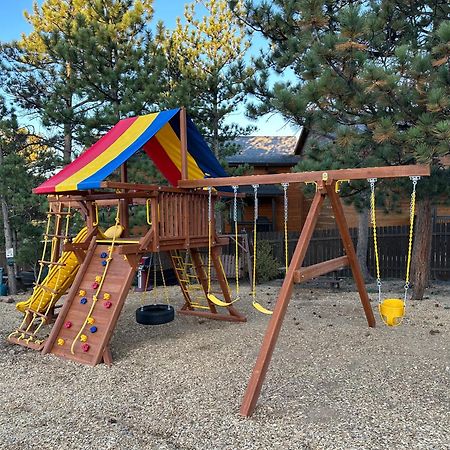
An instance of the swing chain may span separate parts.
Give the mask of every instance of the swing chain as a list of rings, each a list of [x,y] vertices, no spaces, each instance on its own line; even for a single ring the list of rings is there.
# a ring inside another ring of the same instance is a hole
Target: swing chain
[[[259,186],[259,184],[253,184],[252,186],[254,190],[254,215],[255,223],[256,225],[256,221],[258,218],[258,198],[257,193]]]
[[[409,281],[411,258],[413,237],[414,219],[415,210],[416,192],[416,188],[417,184],[421,177],[419,176],[411,176],[409,177],[412,182],[413,187],[412,189],[410,205],[410,228],[409,233],[408,252],[408,256],[406,274],[406,281],[404,287],[404,302],[406,303],[407,298],[407,294],[410,287],[410,279]]]
[[[288,203],[287,190],[290,184],[285,182],[280,184],[282,185],[284,192],[284,219],[287,224],[288,216]]]
[[[373,231],[373,238],[375,250],[376,274],[377,275],[376,282],[378,290],[378,303],[381,304],[381,289],[382,285],[380,273],[379,259],[378,246],[376,224],[376,214],[375,207],[376,209],[375,200],[375,183],[377,182],[377,178],[369,178],[368,181],[370,185],[371,193],[370,203],[371,213],[371,219]]]
[[[212,188],[210,185],[208,188],[208,223],[210,223],[212,219],[212,213],[211,209],[212,203]]]
[[[233,212],[233,220],[236,224],[237,220],[237,195],[238,187],[237,185],[233,185],[232,188],[234,192]]]

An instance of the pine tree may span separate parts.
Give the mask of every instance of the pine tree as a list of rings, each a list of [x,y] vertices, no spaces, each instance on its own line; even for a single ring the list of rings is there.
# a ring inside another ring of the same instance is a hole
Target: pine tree
[[[161,58],[153,50],[149,28],[152,15],[152,0],[94,0],[87,2],[79,0],[45,0],[40,7],[36,2],[31,13],[26,13],[27,19],[34,29],[18,41],[3,45],[1,54],[5,88],[24,113],[39,119],[46,128],[60,130],[55,146],[62,151],[64,162],[70,162],[75,146],[85,147],[97,139],[99,134],[125,116],[153,109],[161,88],[158,79],[157,68]],[[149,56],[152,51],[155,58]]]
[[[294,2],[287,0],[276,0],[272,2],[246,2],[246,14],[241,18],[253,29],[261,32],[269,40],[270,48],[265,56],[258,61],[259,75],[247,88],[262,101],[252,106],[249,112],[256,114],[277,110],[294,123],[314,128],[323,133],[335,133],[337,145],[330,147],[314,158],[333,167],[343,163],[348,167],[375,165],[393,165],[429,162],[433,164],[433,176],[419,183],[418,196],[416,234],[419,238],[415,240],[414,298],[421,298],[428,281],[428,270],[430,265],[432,205],[444,199],[450,187],[449,170],[442,165],[442,157],[449,154],[450,123],[448,117],[450,102],[450,75],[449,68],[450,46],[450,4],[445,1],[414,1],[406,3],[398,0],[357,1],[303,0]],[[290,71],[290,79],[270,85],[270,69],[280,73]]]
[[[153,14],[152,0],[97,0],[90,3],[88,14],[83,14],[78,18],[74,42],[77,50],[76,61],[73,65],[79,76],[78,85],[81,95],[94,107],[86,122],[85,141],[89,142],[89,135],[105,131],[124,117],[157,110],[163,86],[161,82],[161,71],[163,67],[164,57],[153,44],[150,26]]]
[[[16,262],[21,259],[25,249],[35,248],[39,247],[39,238],[42,233],[40,221],[44,216],[41,212],[44,198],[32,195],[32,188],[43,181],[43,174],[52,168],[53,159],[51,154],[46,147],[41,146],[39,137],[34,136],[25,128],[19,127],[16,115],[6,105],[4,100],[0,97],[0,202],[1,206],[0,217],[2,225],[4,244],[5,249],[14,249],[14,265],[7,265],[8,281],[10,293],[15,294],[17,290],[15,277],[16,273]]]
[[[161,47],[167,56],[166,75],[170,89],[170,102],[177,102],[185,105],[211,146],[216,156],[223,156],[226,151],[226,143],[239,134],[248,134],[252,128],[243,128],[237,124],[227,124],[226,120],[235,112],[245,97],[243,83],[252,75],[252,71],[245,66],[244,55],[250,44],[246,38],[241,26],[237,24],[225,0],[211,0],[205,1],[197,0],[185,6],[184,21],[178,17],[175,29],[170,31],[160,24],[157,35]],[[196,18],[202,11],[207,13],[201,18]]]

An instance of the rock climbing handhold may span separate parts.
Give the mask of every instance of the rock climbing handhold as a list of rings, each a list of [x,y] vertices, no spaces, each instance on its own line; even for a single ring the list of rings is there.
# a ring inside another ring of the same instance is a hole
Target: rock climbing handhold
[[[64,323],[64,328],[68,329],[72,327],[72,322],[70,321],[68,321]]]
[[[61,338],[60,337],[57,341],[57,345],[59,346],[63,346],[65,344],[65,340]]]
[[[95,278],[95,282],[98,282],[98,284],[101,280],[101,276],[97,275]]]
[[[86,342],[87,340],[87,336],[83,334],[80,336],[80,341],[82,342]]]
[[[109,255],[105,252],[102,252],[100,255],[101,258],[105,258]]]
[[[107,261],[105,260],[102,261],[102,266],[106,266],[107,265]]]
[[[87,303],[87,299],[86,297],[82,297],[80,300],[81,305],[82,304],[86,304]]]
[[[105,301],[103,304],[104,307],[108,309],[112,306],[112,303],[109,301]]]
[[[99,287],[99,283],[98,282],[94,282],[92,285],[93,290],[94,289],[97,289]]]
[[[111,296],[110,294],[105,292],[103,295],[103,299],[106,300],[110,300]]]
[[[87,320],[87,323],[91,325],[95,323],[95,319],[93,317],[89,317]]]
[[[91,328],[90,326],[90,332],[93,333],[97,332],[97,328],[96,326],[92,326]]]
[[[86,343],[84,343],[81,347],[83,352],[88,352],[90,348],[90,345]]]
[[[86,291],[84,290],[80,290],[79,292],[79,296],[82,297],[84,297],[86,295]]]

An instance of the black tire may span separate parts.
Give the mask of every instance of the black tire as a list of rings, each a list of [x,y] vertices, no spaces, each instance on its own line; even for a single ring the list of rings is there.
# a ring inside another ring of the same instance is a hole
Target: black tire
[[[168,323],[174,320],[175,312],[173,307],[169,305],[165,304],[153,304],[151,305],[146,305],[136,310],[136,319],[137,323],[145,325],[156,325]]]

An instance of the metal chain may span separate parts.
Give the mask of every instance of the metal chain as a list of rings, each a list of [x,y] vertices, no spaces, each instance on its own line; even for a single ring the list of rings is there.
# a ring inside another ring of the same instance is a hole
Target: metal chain
[[[288,270],[289,265],[288,244],[288,201],[287,190],[289,186],[289,183],[283,183],[280,185],[282,185],[284,192],[284,233],[285,261],[285,265],[286,275]]]
[[[252,286],[252,290],[251,294],[255,302],[256,300],[256,269],[257,247],[257,230],[258,208],[258,198],[257,193],[259,184],[253,184],[252,186],[254,190],[254,215],[253,246],[253,267]]]
[[[259,184],[253,184],[252,186],[254,190],[254,216],[255,222],[258,218],[258,198],[257,193],[259,186]]]
[[[233,212],[233,220],[236,226],[237,220],[237,195],[238,187],[237,185],[233,185],[232,188],[234,192]]]
[[[376,214],[375,191],[375,184],[378,180],[375,178],[369,178],[368,181],[370,185],[371,191],[370,205],[371,213],[371,219],[373,231],[374,250],[375,254],[376,270],[376,274],[377,278],[376,280],[378,291],[378,302],[381,303],[381,287],[382,285],[381,280],[379,258],[378,245],[376,223]]]
[[[233,218],[235,230],[235,268],[236,290],[236,299],[238,299],[240,294],[239,277],[239,250],[238,237],[237,214],[237,196],[238,186],[233,184],[232,188],[234,192],[233,213]]]
[[[413,187],[412,190],[410,204],[410,223],[409,232],[408,251],[406,273],[404,289],[404,302],[406,303],[407,298],[407,294],[410,287],[410,279],[409,281],[410,274],[410,270],[412,250],[413,239],[414,223],[415,210],[416,196],[416,189],[417,183],[420,179],[420,176],[411,176],[410,179],[412,182]]]

